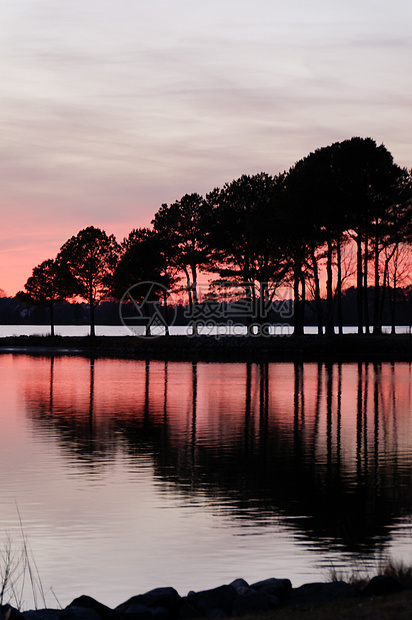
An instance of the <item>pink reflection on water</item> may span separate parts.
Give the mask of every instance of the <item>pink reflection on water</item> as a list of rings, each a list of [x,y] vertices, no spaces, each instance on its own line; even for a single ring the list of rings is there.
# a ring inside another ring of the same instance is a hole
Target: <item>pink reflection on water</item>
[[[15,500],[19,506],[45,582],[60,591],[64,604],[85,590],[105,603],[115,605],[130,596],[159,585],[173,585],[181,591],[212,587],[241,576],[252,581],[271,576],[289,576],[296,585],[312,579],[315,571],[321,576],[331,559],[344,564],[353,558],[353,546],[344,553],[337,549],[344,544],[343,538],[336,542],[334,524],[321,522],[324,493],[342,486],[342,503],[368,485],[377,484],[370,494],[388,514],[356,514],[371,530],[354,532],[359,536],[374,538],[387,548],[399,542],[401,515],[412,513],[407,486],[412,471],[411,376],[409,364],[356,365],[183,363],[98,359],[93,362],[81,357],[41,357],[2,355],[0,374],[3,406],[1,414],[0,526],[17,534]],[[108,557],[113,571],[107,575]]]

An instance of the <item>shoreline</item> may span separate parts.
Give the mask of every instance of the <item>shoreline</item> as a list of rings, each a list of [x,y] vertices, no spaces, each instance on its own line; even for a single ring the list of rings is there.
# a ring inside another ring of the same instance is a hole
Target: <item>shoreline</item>
[[[20,353],[34,355],[78,355],[97,358],[142,359],[156,359],[168,361],[243,362],[323,362],[327,363],[362,362],[378,363],[383,362],[412,362],[412,336],[408,334],[361,335],[351,334],[330,336],[314,336],[310,335],[298,336],[223,336],[219,338],[211,336],[163,336],[156,338],[126,336],[51,336],[7,336],[0,338],[0,353]]]
[[[412,583],[410,579],[388,574],[379,574],[362,582],[354,583],[336,580],[310,583],[294,588],[288,578],[270,578],[251,584],[240,578],[208,590],[192,591],[182,597],[172,586],[160,587],[134,596],[114,607],[110,607],[87,595],[83,594],[74,599],[64,609],[38,608],[32,610],[20,610],[9,603],[0,605],[0,615],[7,620],[126,620],[192,620],[204,618],[243,618],[272,620],[297,618],[322,620],[330,617],[374,619],[379,618],[409,618],[412,605]]]

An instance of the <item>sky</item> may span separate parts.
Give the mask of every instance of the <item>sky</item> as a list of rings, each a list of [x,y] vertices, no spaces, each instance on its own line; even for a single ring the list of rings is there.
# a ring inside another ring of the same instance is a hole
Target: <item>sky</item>
[[[54,258],[65,241],[86,226],[98,226],[121,241],[134,227],[147,226],[162,203],[171,203],[188,193],[204,194],[244,174],[283,172],[314,149],[355,136],[370,137],[386,146],[399,166],[412,167],[412,4],[407,0],[253,0],[202,0],[0,0],[0,215],[0,287],[10,296],[22,289],[34,266],[49,258]]]

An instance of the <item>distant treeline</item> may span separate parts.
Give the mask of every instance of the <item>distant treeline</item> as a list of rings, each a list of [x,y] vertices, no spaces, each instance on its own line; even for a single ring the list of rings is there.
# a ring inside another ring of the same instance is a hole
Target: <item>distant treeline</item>
[[[246,304],[251,310],[245,320],[259,325],[276,318],[273,308],[281,290],[290,289],[293,293],[282,316],[284,322],[292,322],[295,334],[302,335],[304,324],[315,323],[320,333],[334,334],[336,325],[340,334],[345,323],[356,324],[359,332],[381,333],[383,324],[410,323],[410,250],[412,242],[412,171],[398,167],[384,145],[378,146],[371,138],[353,138],[317,150],[295,164],[288,172],[275,176],[264,173],[242,177],[213,190],[204,197],[197,194],[187,194],[172,204],[163,204],[155,215],[150,228],[133,229],[120,245],[113,236],[91,226],[69,239],[54,259],[48,259],[35,268],[17,300],[29,304],[48,306],[52,330],[56,313],[69,312],[66,300],[82,300],[87,304],[92,335],[105,307],[107,316],[114,317],[110,304],[101,305],[102,300],[116,299],[151,320],[168,322],[168,299],[171,293],[184,295],[193,326],[202,320],[201,303],[212,315],[222,316],[218,305],[232,301]],[[198,283],[200,274],[210,274],[210,289],[201,296]],[[79,317],[85,306],[77,304],[69,311]],[[27,310],[30,316],[41,310]]]
[[[0,324],[9,325],[50,325],[50,316],[48,308],[43,305],[30,305],[16,297],[2,297],[0,301]],[[383,325],[390,328],[394,334],[396,326],[412,326],[412,287],[404,288],[398,289],[396,293],[397,297],[396,312],[388,299],[385,303],[383,314]],[[82,302],[75,302],[61,301],[54,306],[54,325],[83,325],[88,323],[90,311],[88,303]],[[101,302],[95,310],[95,325],[122,325],[119,309],[119,302],[115,300]],[[356,326],[357,315],[356,308],[356,287],[351,287],[342,292],[342,318],[344,326]],[[182,326],[192,323],[188,304],[178,304],[171,308],[173,316],[173,325]],[[273,324],[293,325],[293,299],[283,302],[289,306],[289,310],[284,313],[290,317],[281,316],[273,310],[268,313],[267,322]],[[310,326],[317,326],[316,309],[314,300],[306,300],[305,325]],[[368,290],[368,302],[371,311],[373,306],[374,291],[371,286]],[[235,324],[247,325],[248,321],[245,317],[237,316]],[[326,311],[326,299],[322,300],[323,311]],[[215,324],[225,324],[225,320],[215,320]],[[207,324],[207,320],[200,319],[199,324]],[[221,311],[220,315],[227,315],[227,311]]]

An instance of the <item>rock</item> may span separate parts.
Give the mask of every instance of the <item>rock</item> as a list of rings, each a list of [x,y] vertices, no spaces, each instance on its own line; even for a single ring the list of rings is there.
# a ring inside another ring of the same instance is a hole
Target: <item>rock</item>
[[[67,609],[72,607],[83,608],[93,610],[100,616],[101,620],[114,620],[117,618],[117,614],[110,608],[91,597],[86,595],[82,595],[71,602],[66,608]]]
[[[60,616],[60,620],[101,620],[101,616],[93,608],[79,607],[72,605],[67,607],[62,611]]]
[[[120,616],[127,615],[127,620],[151,620],[152,616],[149,608],[136,601],[135,602],[131,602],[127,609],[118,612],[119,607],[116,607],[115,612]],[[122,603],[123,606],[126,603]]]
[[[160,587],[143,594],[135,596],[129,599],[115,608],[116,613],[132,613],[134,609],[140,613],[136,607],[136,605],[142,606],[149,609],[153,615],[159,616],[163,614],[163,612],[159,611],[160,608],[165,609],[172,618],[177,618],[179,613],[180,608],[183,604],[183,600],[175,589],[171,587]],[[159,610],[154,614],[155,609]]]
[[[24,620],[24,617],[22,613],[17,609],[8,604],[4,605],[0,605],[0,616],[1,620]]]
[[[187,620],[192,619],[194,620],[203,617],[201,612],[195,607],[189,603],[187,599],[185,599],[183,604],[179,612],[179,618],[182,620]]]
[[[173,587],[157,588],[131,598],[114,609],[109,608],[91,597],[84,595],[74,599],[64,610],[48,609],[28,611],[23,613],[9,605],[0,606],[0,620],[198,620],[202,618],[223,618],[262,615],[273,609],[301,605],[321,604],[331,601],[363,595],[368,596],[395,593],[412,587],[412,580],[403,582],[391,576],[377,575],[361,590],[345,582],[310,583],[294,589],[289,579],[270,578],[250,585],[243,579],[236,579],[232,583],[207,590],[196,592],[190,592],[183,599]]]
[[[281,601],[281,606],[299,605],[328,602],[334,600],[355,597],[358,593],[357,588],[345,582],[337,582],[319,583],[312,583],[306,584],[298,588],[291,590],[288,596]]]
[[[285,596],[291,591],[292,587],[291,581],[287,579],[270,578],[265,580],[257,582],[251,585],[251,588],[256,589],[254,590],[262,591],[268,594],[271,594],[279,598],[283,598]]]
[[[250,593],[254,591],[244,579],[239,578],[230,583],[229,585],[233,587],[236,591],[238,595],[244,595],[248,593]]]
[[[234,602],[237,596],[237,593],[234,587],[230,585],[225,585],[212,589],[198,592],[190,593],[187,598],[188,602],[193,606],[198,609],[203,616],[210,617],[211,612],[213,612],[215,618],[218,609],[227,616],[231,615]]]
[[[386,575],[377,575],[370,580],[362,590],[361,593],[366,596],[381,595],[399,592],[404,589],[402,583],[396,578],[392,576]]]
[[[171,616],[170,612],[169,611],[166,607],[162,607],[160,606],[158,607],[152,607],[148,608],[153,618],[157,620],[170,620]]]
[[[405,579],[407,580],[402,580],[402,582],[401,582],[403,586],[404,590],[412,590],[412,579]]]
[[[271,607],[267,595],[262,591],[253,591],[251,588],[251,592],[238,596],[235,600],[233,605],[232,616],[238,616],[249,615],[257,613],[264,613],[270,611]]]
[[[126,616],[126,620],[152,620],[152,615],[151,610],[147,607],[137,602],[134,602],[128,607],[126,611],[121,612],[117,612],[120,618]]]
[[[269,604],[272,609],[279,607],[280,603],[280,599],[276,596],[271,594],[266,594],[267,599]]]
[[[26,611],[23,613],[25,620],[58,620],[61,616],[63,610],[59,609],[41,609],[39,610],[34,610]]]

